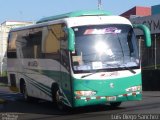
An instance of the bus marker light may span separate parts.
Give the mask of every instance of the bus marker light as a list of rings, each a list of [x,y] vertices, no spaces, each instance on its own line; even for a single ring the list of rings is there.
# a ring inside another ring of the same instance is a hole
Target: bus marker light
[[[87,101],[91,100],[91,98],[87,97],[86,99]]]
[[[116,101],[116,96],[109,96],[111,97],[107,97],[107,101]]]
[[[77,99],[81,99],[81,97],[79,96],[74,97]]]
[[[101,97],[99,96],[97,96],[96,99],[101,99]]]
[[[132,93],[133,96],[136,96],[136,93]]]
[[[129,95],[125,94],[122,96],[126,97]]]
[[[133,92],[140,91],[141,90],[141,86],[132,86],[134,87],[127,88],[126,91],[129,92]]]

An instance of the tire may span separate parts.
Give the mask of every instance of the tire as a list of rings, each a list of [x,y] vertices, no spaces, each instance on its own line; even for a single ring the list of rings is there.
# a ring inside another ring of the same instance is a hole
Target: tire
[[[115,107],[119,107],[120,106],[122,102],[113,102],[109,104],[112,105],[110,106],[114,108]]]
[[[62,103],[61,98],[60,92],[59,89],[56,91],[56,97],[55,95],[56,99],[56,104],[58,109],[62,111],[65,110],[66,106]]]
[[[53,105],[57,107],[60,111],[62,111],[66,110],[67,106],[66,108],[66,104],[65,106],[62,101],[61,102],[62,96],[59,94],[61,94],[59,88],[57,84],[55,84],[54,86],[53,84],[52,91],[52,99]]]
[[[28,96],[27,88],[26,87],[26,83],[24,82],[20,85],[23,85],[21,87],[21,91],[23,95],[25,101],[30,102],[31,101],[31,97]]]

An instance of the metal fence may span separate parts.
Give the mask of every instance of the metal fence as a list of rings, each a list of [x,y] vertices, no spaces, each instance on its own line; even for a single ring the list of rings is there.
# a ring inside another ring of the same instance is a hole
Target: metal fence
[[[153,34],[151,35],[152,41],[152,46],[149,48],[148,49],[145,45],[145,41],[143,40],[143,36],[138,36],[139,40],[138,38],[138,43],[139,49],[141,60],[142,69],[145,70],[155,70],[160,69],[160,52],[159,54],[160,48],[160,34]]]

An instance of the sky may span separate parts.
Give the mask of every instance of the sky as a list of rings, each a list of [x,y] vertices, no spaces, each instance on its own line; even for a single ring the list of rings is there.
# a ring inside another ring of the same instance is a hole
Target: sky
[[[11,20],[14,21],[37,21],[42,18],[45,17],[61,14],[70,12],[74,11],[83,10],[93,10],[98,9],[98,0],[0,0],[0,23]],[[102,2],[102,10],[105,10],[110,12],[114,15],[118,15],[130,9],[135,6],[145,6],[149,7],[160,4],[160,0],[101,0]]]

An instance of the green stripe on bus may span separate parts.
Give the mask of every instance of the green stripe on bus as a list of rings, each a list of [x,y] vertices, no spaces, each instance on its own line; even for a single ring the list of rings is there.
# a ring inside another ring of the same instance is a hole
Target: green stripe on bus
[[[43,84],[38,82],[31,78],[26,75],[24,76],[26,77],[28,82],[35,86],[37,88],[51,97],[52,96],[51,91],[51,89],[47,86],[43,85]]]

